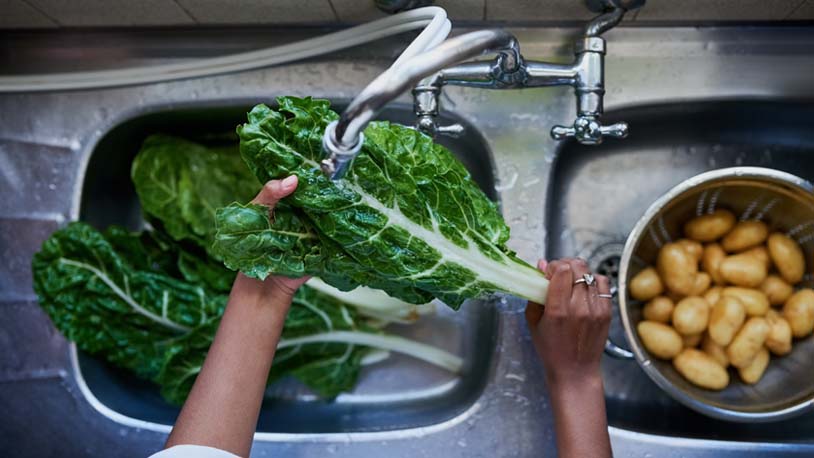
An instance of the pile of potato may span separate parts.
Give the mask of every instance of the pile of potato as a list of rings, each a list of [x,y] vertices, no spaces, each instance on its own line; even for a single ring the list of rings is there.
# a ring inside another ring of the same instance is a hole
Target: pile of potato
[[[677,371],[695,385],[712,390],[721,390],[729,384],[728,366],[734,366],[744,383],[755,384],[760,380],[770,360],[770,353],[780,357],[791,351],[793,338],[807,337],[814,329],[814,290],[808,288],[794,289],[804,277],[805,259],[801,248],[794,240],[779,232],[771,233],[765,223],[758,221],[737,221],[730,211],[719,209],[713,213],[697,217],[684,224],[684,239],[664,245],[659,251],[656,266],[644,269],[631,280],[629,287],[631,297],[644,302],[643,319],[637,326],[639,337],[650,354],[658,358],[671,360]]]

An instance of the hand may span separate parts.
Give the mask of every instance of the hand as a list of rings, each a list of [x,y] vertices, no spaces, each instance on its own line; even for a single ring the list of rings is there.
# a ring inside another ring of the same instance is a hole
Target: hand
[[[264,294],[273,296],[281,294],[288,297],[292,297],[298,288],[309,279],[309,277],[293,278],[273,275],[268,277],[265,281],[253,280],[240,273],[234,287],[242,288],[256,288]],[[296,175],[292,175],[282,180],[272,180],[267,182],[258,194],[251,202],[269,207],[270,217],[273,217],[273,210],[277,203],[283,198],[294,192],[298,184],[298,179]]]
[[[544,364],[549,387],[554,388],[558,385],[600,381],[600,360],[608,333],[611,309],[611,299],[598,297],[598,294],[609,294],[609,281],[606,276],[595,275],[596,284],[592,286],[573,283],[589,271],[587,264],[583,259],[566,258],[549,263],[542,261],[537,266],[545,272],[550,282],[545,306],[530,302],[526,309],[526,317],[535,347]]]

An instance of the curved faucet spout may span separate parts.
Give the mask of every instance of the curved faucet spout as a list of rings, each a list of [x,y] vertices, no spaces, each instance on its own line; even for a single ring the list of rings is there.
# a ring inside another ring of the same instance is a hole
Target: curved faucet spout
[[[337,123],[329,125],[324,134],[323,145],[327,157],[322,164],[323,169],[333,179],[341,178],[352,160],[358,153],[362,140],[361,135],[365,127],[387,104],[412,87],[422,79],[458,62],[476,57],[487,52],[506,51],[507,64],[519,65],[521,59],[515,36],[502,30],[484,30],[464,34],[448,40],[429,51],[421,54],[385,71],[365,88],[351,103],[341,115]]]

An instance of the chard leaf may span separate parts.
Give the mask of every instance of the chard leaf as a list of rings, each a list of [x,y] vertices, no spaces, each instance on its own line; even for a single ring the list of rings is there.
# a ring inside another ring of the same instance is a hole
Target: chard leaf
[[[234,147],[206,147],[180,138],[164,135],[154,135],[147,138],[132,165],[131,176],[144,211],[148,216],[159,221],[162,227],[173,239],[192,241],[207,250],[211,244],[215,229],[215,212],[217,208],[235,201],[246,202],[255,196],[261,186],[243,163]]]
[[[159,371],[165,349],[177,338],[212,318],[221,316],[227,297],[210,293],[201,286],[171,277],[154,269],[140,270],[117,253],[110,242],[100,233],[86,224],[75,222],[56,232],[44,243],[41,250],[33,258],[34,287],[41,304],[59,330],[82,349],[93,354],[99,354],[118,366],[132,370],[141,377],[151,378]],[[135,246],[141,242],[135,236],[126,244],[123,232],[117,232],[117,246]],[[134,259],[139,263],[144,259],[143,255]]]
[[[365,144],[343,180],[334,183],[320,171],[322,136],[326,125],[337,118],[327,101],[307,98],[280,97],[278,111],[259,104],[248,114],[249,122],[237,128],[242,157],[261,182],[297,174],[300,184],[293,195],[283,200],[307,229],[317,235],[318,242],[306,247],[280,248],[284,243],[265,231],[276,223],[258,207],[232,205],[218,213],[214,248],[227,264],[259,279],[294,265],[344,291],[355,283],[381,289],[392,295],[418,304],[434,296],[456,309],[464,300],[504,292],[543,303],[548,283],[543,274],[516,257],[505,245],[510,233],[496,207],[476,185],[464,167],[446,149],[415,130],[386,122],[373,122],[365,131]]]

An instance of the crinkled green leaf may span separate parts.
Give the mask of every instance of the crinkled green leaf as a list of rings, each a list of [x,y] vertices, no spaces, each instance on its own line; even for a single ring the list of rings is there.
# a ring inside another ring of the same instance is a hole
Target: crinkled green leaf
[[[235,201],[246,202],[255,196],[261,186],[244,164],[234,147],[208,147],[179,138],[165,135],[154,135],[147,138],[132,164],[131,175],[144,212],[149,216],[160,221],[162,227],[176,240],[191,240],[207,250],[211,244],[215,229],[215,212],[217,208]]]
[[[331,181],[320,170],[322,136],[326,125],[337,118],[327,101],[307,98],[280,97],[278,110],[259,104],[248,114],[249,122],[238,127],[241,154],[260,182],[296,174],[300,183],[295,193],[283,201],[318,239],[320,243],[286,246],[287,240],[265,230],[275,225],[260,208],[232,205],[218,214],[218,231],[215,238],[215,250],[227,264],[259,278],[295,265],[343,290],[356,283],[376,287],[408,301],[437,297],[456,309],[467,298],[483,297],[501,291],[543,303],[548,283],[543,274],[519,259],[505,246],[510,234],[496,207],[477,186],[463,166],[449,151],[415,130],[386,122],[374,122],[365,130],[365,143],[343,181]],[[251,239],[244,245],[241,238]]]
[[[215,317],[221,316],[227,297],[210,293],[201,286],[171,277],[153,269],[140,270],[119,255],[101,233],[84,223],[72,223],[65,228],[54,233],[33,258],[34,287],[41,304],[61,332],[85,351],[102,356],[117,365],[132,370],[142,377],[151,378],[159,371],[165,348],[174,339]],[[120,247],[124,235],[118,232],[117,239]],[[136,257],[139,263],[146,256]],[[135,244],[138,236],[130,241]]]

